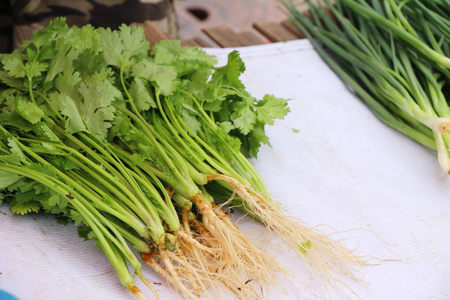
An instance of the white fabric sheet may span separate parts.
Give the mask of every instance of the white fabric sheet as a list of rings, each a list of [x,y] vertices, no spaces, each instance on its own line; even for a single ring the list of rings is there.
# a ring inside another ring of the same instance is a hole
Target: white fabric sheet
[[[384,125],[354,96],[321,60],[306,40],[251,47],[239,49],[247,67],[243,80],[249,91],[259,98],[266,93],[290,99],[291,114],[285,119],[266,129],[274,148],[263,147],[257,160],[252,161],[264,179],[274,198],[283,203],[291,215],[299,218],[311,225],[328,224],[338,231],[352,230],[340,235],[350,248],[357,248],[359,254],[397,260],[368,268],[359,274],[364,282],[348,280],[349,286],[363,299],[450,299],[450,245],[448,239],[450,235],[450,179],[440,169],[435,154]],[[63,226],[46,216],[13,216],[4,204],[0,209],[0,288],[9,291],[21,299],[134,299],[122,286],[104,255],[90,242],[81,241],[72,225]],[[266,233],[262,225],[247,219],[239,221],[240,227],[273,255],[294,274],[291,279],[282,279],[286,291],[273,290],[270,298],[293,299],[347,299],[343,293],[333,289],[326,291],[303,263],[276,238]],[[151,271],[146,271],[145,275],[155,282],[164,283],[157,286],[162,299],[171,299],[175,297],[161,278]],[[230,49],[208,49],[209,53],[217,55],[223,65]],[[138,285],[151,300],[151,295],[142,285]],[[332,232],[328,227],[322,227],[325,232]]]

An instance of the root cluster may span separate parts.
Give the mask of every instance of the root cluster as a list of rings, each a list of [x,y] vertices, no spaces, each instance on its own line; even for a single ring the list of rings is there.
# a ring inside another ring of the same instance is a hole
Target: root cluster
[[[179,292],[187,299],[196,299],[201,296],[207,295],[219,297],[225,293],[231,293],[241,299],[250,299],[261,298],[261,292],[267,287],[276,283],[276,276],[278,271],[282,271],[275,259],[256,247],[232,222],[220,208],[210,206],[202,199],[200,194],[192,199],[202,217],[201,223],[198,219],[188,221],[187,212],[183,211],[183,228],[176,233],[177,241],[171,250],[160,248],[148,253],[140,253],[143,260],[166,280],[172,288]]]

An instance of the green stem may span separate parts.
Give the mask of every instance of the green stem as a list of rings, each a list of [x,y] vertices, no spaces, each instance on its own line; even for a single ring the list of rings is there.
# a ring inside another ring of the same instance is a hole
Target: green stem
[[[419,39],[403,29],[391,21],[380,15],[373,10],[365,6],[359,4],[354,1],[350,0],[341,0],[341,2],[345,4],[357,13],[375,22],[379,25],[392,32],[398,37],[423,54],[433,61],[438,65],[442,66],[446,68],[450,68],[450,58],[447,57],[440,54],[425,44]]]
[[[46,186],[59,194],[60,196],[65,197],[70,194],[69,201],[78,212],[80,212],[87,224],[94,232],[97,238],[105,248],[108,251],[112,251],[106,247],[107,243],[106,239],[110,240],[126,257],[134,269],[140,269],[140,263],[131,251],[123,238],[110,222],[104,217],[83,197],[75,190],[58,180],[40,172],[35,171],[30,168],[10,165],[4,165],[0,164],[0,170],[20,175],[29,178]],[[114,253],[109,252],[107,256],[112,258],[111,262],[114,266],[119,264]],[[115,237],[101,224],[104,224],[117,236]],[[76,190],[82,189],[79,185]]]

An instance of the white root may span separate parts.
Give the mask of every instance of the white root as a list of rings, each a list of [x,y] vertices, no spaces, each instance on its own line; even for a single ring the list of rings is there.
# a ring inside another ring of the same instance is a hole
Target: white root
[[[175,271],[172,264],[165,265],[165,268],[156,261],[153,257],[151,253],[141,253],[141,257],[147,264],[167,281],[169,285],[179,292],[183,294],[186,299],[198,299],[197,295],[190,291],[189,288],[184,285],[179,278]],[[166,268],[170,268],[170,272],[166,269]],[[164,263],[168,263],[167,259]],[[178,277],[174,277],[174,272],[176,276]]]
[[[159,252],[148,253],[140,253],[143,260],[166,280],[173,289],[179,292],[187,299],[198,299],[200,295],[204,296],[208,295],[217,298],[227,292],[235,293],[240,299],[253,299],[258,298],[258,294],[252,285],[245,286],[248,276],[239,276],[239,272],[230,266],[229,255],[224,255],[223,249],[207,246],[220,244],[203,228],[204,237],[189,230],[189,234],[182,230],[177,233],[178,240],[171,252],[161,248]],[[203,226],[198,221],[195,227]]]
[[[354,278],[354,273],[358,267],[363,267],[368,265],[368,263],[355,254],[354,251],[347,249],[343,244],[333,240],[328,236],[314,229],[303,224],[295,218],[289,217],[284,214],[280,204],[272,200],[268,200],[259,193],[250,188],[246,187],[238,181],[232,178],[219,174],[209,175],[209,180],[219,180],[228,184],[245,204],[247,208],[260,217],[265,226],[285,240],[290,247],[299,253],[313,270],[323,275],[323,280],[333,283],[339,282],[343,285],[343,282],[333,275],[332,272],[342,273]]]
[[[233,268],[233,264],[229,261],[230,255],[220,246],[220,242],[215,239],[211,234],[198,220],[194,219],[190,224],[196,229],[198,233],[194,235],[190,235],[183,231],[178,231],[178,236],[183,242],[182,244],[188,247],[180,251],[187,256],[190,264],[196,266],[197,271],[209,277],[208,285],[211,293],[216,297],[220,297],[224,291],[232,291],[238,298],[245,299],[251,299],[260,298],[260,295],[253,285],[245,285],[249,281],[247,274],[239,274],[240,270]],[[184,227],[189,227],[187,218],[183,218]],[[202,282],[206,282],[204,279]]]
[[[219,272],[215,273],[234,275],[230,277],[235,278],[234,282],[240,282],[239,286],[234,287],[235,291],[239,292],[243,290],[243,287],[248,280],[252,279],[265,286],[277,284],[276,274],[283,271],[275,259],[263,251],[255,247],[248,237],[243,234],[225,214],[221,214],[217,209],[215,210],[204,201],[199,193],[190,200],[195,204],[202,215],[203,225],[208,231],[217,243],[221,250],[220,259],[223,263]]]

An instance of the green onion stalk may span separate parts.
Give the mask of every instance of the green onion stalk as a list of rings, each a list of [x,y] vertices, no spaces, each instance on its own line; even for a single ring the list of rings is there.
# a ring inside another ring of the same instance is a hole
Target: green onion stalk
[[[445,53],[449,43],[442,39],[438,43],[437,36],[441,29],[448,31],[447,22],[442,19],[443,10],[437,9],[441,3],[429,1],[419,3],[415,1],[400,3],[392,0],[371,2],[343,0],[332,5],[328,0],[315,5],[308,3],[312,18],[308,18],[289,3],[283,2],[285,10],[294,24],[305,33],[319,54],[330,67],[339,75],[382,121],[421,144],[437,152],[440,165],[446,173],[450,173],[449,145],[450,115],[445,93],[448,77],[448,58]],[[332,16],[325,13],[325,9],[332,12]]]

